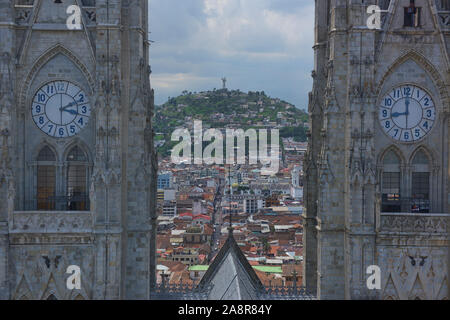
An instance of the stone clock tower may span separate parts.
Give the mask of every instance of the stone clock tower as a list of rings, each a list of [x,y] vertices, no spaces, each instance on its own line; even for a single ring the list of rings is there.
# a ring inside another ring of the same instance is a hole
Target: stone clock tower
[[[450,63],[448,52],[450,44],[450,1],[446,0],[316,0],[315,55],[314,83],[309,106],[311,126],[309,149],[306,156],[305,225],[305,284],[322,299],[449,299],[449,276],[448,271],[450,188],[449,154],[450,100]],[[381,289],[367,289],[367,266],[378,265],[381,271]],[[381,10],[381,29],[370,29],[367,24],[369,5],[378,5]]]
[[[153,147],[151,120],[153,109],[153,93],[149,83],[148,0],[0,0],[0,168],[0,299],[148,299],[155,279],[155,178],[157,162]],[[67,268],[72,265],[80,267],[81,288],[69,289],[66,284],[68,276]],[[81,28],[72,29],[67,26],[68,17],[79,12]]]

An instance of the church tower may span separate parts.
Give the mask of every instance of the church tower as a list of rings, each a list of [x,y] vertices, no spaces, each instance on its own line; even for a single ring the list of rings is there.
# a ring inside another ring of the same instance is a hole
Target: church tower
[[[449,87],[449,20],[450,2],[446,0],[316,0],[315,57],[314,82],[309,104],[310,124],[309,150],[305,159],[306,176],[305,197],[306,206],[304,235],[305,283],[309,290],[316,291],[319,299],[448,299],[448,233],[450,200],[449,141],[450,112]],[[381,269],[381,289],[370,290],[367,286],[367,268],[374,265]],[[379,15],[380,25],[374,26],[377,17],[374,13]],[[378,6],[379,10],[367,10],[372,5]]]
[[[148,0],[0,0],[0,130],[1,134],[0,179],[0,299],[148,299],[155,280],[155,253],[156,237],[155,186],[157,165],[151,122],[153,111],[153,91],[150,87],[148,24]],[[72,288],[67,285],[68,266],[80,267],[81,288]]]

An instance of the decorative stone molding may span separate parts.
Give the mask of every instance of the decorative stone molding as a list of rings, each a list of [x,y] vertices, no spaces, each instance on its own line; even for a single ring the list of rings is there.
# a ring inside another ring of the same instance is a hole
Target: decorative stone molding
[[[10,233],[88,233],[92,232],[92,228],[93,222],[91,212],[71,212],[65,211],[61,212],[57,211],[53,212],[47,211],[28,211],[26,212],[14,212],[12,218],[12,223],[10,226]]]
[[[447,222],[450,216],[449,214],[428,214],[406,213],[381,213],[381,232],[411,233],[447,234]]]
[[[69,58],[81,71],[85,77],[90,87],[89,89],[91,96],[95,86],[95,82],[89,71],[83,62],[75,56],[73,52],[69,50],[60,44],[58,44],[48,50],[42,55],[41,55],[33,65],[24,82],[20,91],[19,100],[19,106],[24,112],[27,99],[28,95],[29,97],[28,91],[33,80],[36,75],[42,67],[58,54],[63,54]]]
[[[384,84],[388,77],[400,66],[408,60],[412,60],[419,64],[430,76],[434,82],[439,92],[442,103],[444,107],[448,105],[449,99],[449,95],[445,83],[442,79],[441,75],[437,69],[421,54],[413,50],[409,50],[401,56],[390,66],[387,68],[386,72],[382,72],[384,75],[382,79],[378,82],[379,84],[375,91],[376,96],[380,96]]]

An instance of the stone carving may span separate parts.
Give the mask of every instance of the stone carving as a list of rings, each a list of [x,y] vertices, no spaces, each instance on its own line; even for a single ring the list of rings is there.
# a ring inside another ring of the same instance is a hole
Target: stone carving
[[[432,249],[420,247],[413,248],[391,249],[384,248],[379,254],[386,258],[387,264],[382,266],[382,270],[387,270],[382,277],[382,287],[381,298],[397,300],[400,299],[408,299],[412,300],[417,299],[423,300],[430,299],[448,299],[448,283],[446,273],[445,258],[442,258],[442,249]]]
[[[32,212],[15,212],[12,217],[11,233],[86,233],[91,232],[92,226],[92,217],[90,213],[82,212],[40,212],[38,213],[30,211]]]
[[[96,22],[96,8],[86,8],[84,11],[88,21],[88,25],[94,25]]]
[[[33,7],[20,7],[15,9],[17,10],[16,11],[15,22],[20,25],[27,24],[29,23]]]
[[[447,215],[431,214],[425,214],[421,215],[415,214],[381,214],[381,232],[405,232],[412,233],[423,232],[437,234],[435,233],[445,234],[447,229],[447,223],[448,217]]]

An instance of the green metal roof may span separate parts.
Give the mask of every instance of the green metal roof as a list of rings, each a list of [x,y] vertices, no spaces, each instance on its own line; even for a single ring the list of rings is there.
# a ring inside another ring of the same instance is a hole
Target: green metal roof
[[[191,271],[207,271],[209,266],[207,265],[192,265],[194,266],[190,266],[188,270]]]
[[[282,268],[279,266],[265,266],[260,265],[256,266],[253,266],[253,268],[259,271],[267,273],[275,273],[282,274]],[[209,267],[208,265],[192,265],[194,266],[190,266],[188,270],[191,271],[207,271]]]
[[[258,265],[260,266],[253,266],[253,268],[259,271],[267,273],[277,273],[282,274],[282,270],[281,266],[264,266]]]

